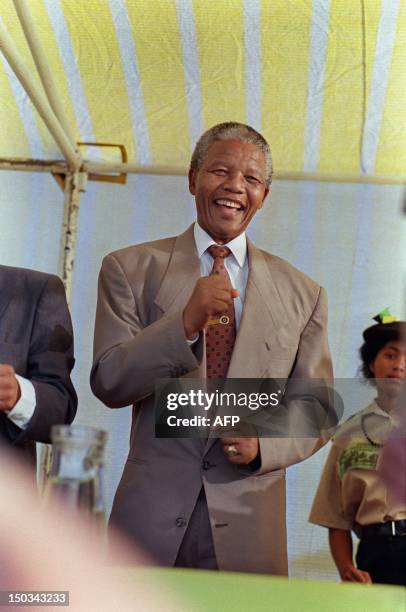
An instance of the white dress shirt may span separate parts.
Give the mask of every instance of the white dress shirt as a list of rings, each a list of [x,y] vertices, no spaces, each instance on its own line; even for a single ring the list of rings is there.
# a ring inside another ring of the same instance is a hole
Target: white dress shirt
[[[245,296],[246,287],[248,276],[248,263],[246,234],[244,232],[225,245],[217,245],[220,246],[226,246],[230,249],[231,253],[224,261],[232,286],[239,291],[239,296],[234,299],[235,318],[237,331],[241,320]],[[194,236],[197,250],[200,262],[200,268],[202,276],[209,276],[213,266],[213,258],[206,250],[212,245],[218,244],[195,222],[194,229]]]

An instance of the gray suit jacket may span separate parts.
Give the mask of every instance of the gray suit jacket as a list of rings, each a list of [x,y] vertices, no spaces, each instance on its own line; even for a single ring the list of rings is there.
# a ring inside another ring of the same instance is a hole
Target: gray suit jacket
[[[219,442],[215,440],[154,438],[154,383],[157,378],[189,376],[205,378],[204,340],[200,340],[194,352],[189,346],[184,335],[182,312],[200,275],[200,266],[194,242],[193,229],[189,229],[179,236],[127,248],[108,255],[104,260],[100,275],[91,384],[94,393],[109,407],[116,408],[133,403],[133,416],[129,454],[113,505],[112,520],[161,564],[173,565],[187,524],[202,485],[205,489],[219,569],[280,574],[287,574],[285,519],[285,467],[301,460],[313,453],[324,442],[319,439],[260,439],[261,467],[255,472],[231,465],[225,457]],[[256,248],[248,241],[249,271],[243,314],[228,373],[233,378],[289,377],[326,379],[332,376],[326,329],[327,309],[324,291],[314,282],[286,262]]]
[[[22,430],[9,419],[4,413],[0,411],[0,442],[11,448],[25,452],[35,462],[35,448],[34,441],[49,442],[51,426],[55,424],[69,424],[75,416],[77,405],[77,398],[70,377],[74,362],[73,355],[73,333],[63,285],[58,277],[36,271],[0,265],[0,362],[14,366],[16,373],[30,380],[35,388],[36,400],[36,407],[26,429]]]

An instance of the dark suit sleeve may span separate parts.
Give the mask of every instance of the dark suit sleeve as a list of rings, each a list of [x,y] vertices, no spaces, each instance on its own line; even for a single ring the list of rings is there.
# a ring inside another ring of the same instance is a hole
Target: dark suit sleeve
[[[60,279],[55,276],[48,276],[37,302],[30,341],[25,377],[29,379],[34,386],[36,398],[36,405],[34,413],[27,426],[16,440],[17,444],[26,440],[34,440],[40,442],[49,442],[51,426],[55,424],[70,424],[75,416],[77,407],[77,397],[69,375],[74,365],[73,350],[73,334],[71,320],[66,300],[64,288]]]

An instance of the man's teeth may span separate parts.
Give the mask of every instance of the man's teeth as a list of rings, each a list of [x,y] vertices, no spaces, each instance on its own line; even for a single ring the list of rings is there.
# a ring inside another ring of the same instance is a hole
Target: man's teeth
[[[218,200],[215,202],[219,205],[224,206],[231,208],[237,209],[241,209],[241,204],[232,201],[226,200]]]

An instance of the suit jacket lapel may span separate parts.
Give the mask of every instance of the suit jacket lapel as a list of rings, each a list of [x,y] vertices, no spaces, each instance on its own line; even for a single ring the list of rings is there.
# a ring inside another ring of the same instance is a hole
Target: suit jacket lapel
[[[283,356],[285,343],[282,331],[283,331],[285,318],[283,303],[277,288],[278,273],[277,265],[271,270],[262,253],[248,239],[249,273],[245,296],[243,314],[238,332],[228,373],[228,378],[259,378],[263,376],[272,350],[272,356]]]
[[[264,359],[271,348],[275,356],[282,353],[285,345],[283,334],[285,316],[282,300],[277,288],[279,273],[277,266],[269,267],[262,253],[247,238],[249,270],[243,313],[229,369],[228,377],[260,377],[264,369]],[[193,225],[175,239],[169,263],[154,303],[165,313],[174,313],[184,308],[200,275],[200,264],[196,249],[193,232]]]
[[[12,295],[11,287],[9,283],[7,283],[8,274],[6,269],[6,272],[0,265],[0,319],[5,311],[11,299]]]
[[[176,238],[168,266],[154,303],[160,308],[163,313],[170,314],[183,310],[188,300],[191,295],[196,282],[201,275],[200,264],[196,249],[192,225],[182,234]],[[198,440],[193,438],[178,440],[184,447],[189,448],[191,453],[195,452],[197,446],[202,453],[207,440],[201,438]],[[205,353],[202,361],[199,367],[185,375],[186,378],[198,378],[202,379],[206,376]]]
[[[247,239],[249,263],[249,271],[242,318],[238,332],[228,373],[228,378],[262,378],[267,368],[271,352],[273,356],[284,356],[286,332],[284,307],[277,285],[280,273],[275,259],[275,265],[268,265],[262,253]],[[168,266],[154,303],[164,312],[170,314],[184,308],[200,275],[200,264],[196,249],[193,232],[193,225],[176,238]],[[189,374],[196,378],[205,376],[205,364],[203,360],[201,367]],[[215,443],[215,439],[209,439],[205,446],[205,441],[201,440],[206,452]]]
[[[176,238],[168,266],[157,295],[155,299],[155,303],[164,313],[172,313],[184,308],[193,290],[194,286],[200,275],[200,264],[196,249],[193,232],[193,224],[182,234]]]
[[[286,353],[286,343],[285,338],[289,337],[285,323],[286,318],[282,299],[277,287],[280,276],[276,257],[274,265],[267,263],[261,251],[254,246],[251,241],[247,238],[249,269],[243,312],[228,372],[227,378],[262,378],[265,374],[269,375],[269,365],[270,357],[284,357]],[[207,453],[216,441],[216,438],[209,438],[204,452]]]

